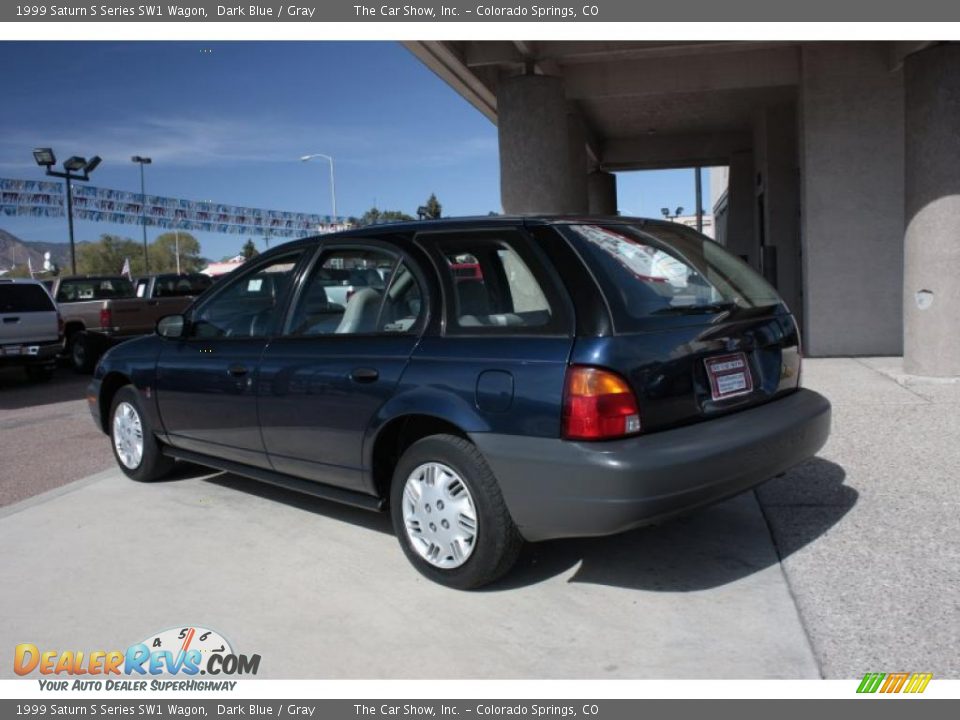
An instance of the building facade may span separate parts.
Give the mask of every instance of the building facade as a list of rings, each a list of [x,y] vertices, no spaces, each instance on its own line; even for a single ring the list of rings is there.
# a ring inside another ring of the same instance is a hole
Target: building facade
[[[726,166],[728,186],[714,207],[716,239],[759,270],[775,284],[801,322],[808,356],[903,355],[906,372],[935,376],[960,376],[960,121],[960,44],[935,42],[581,42],[466,41],[407,43],[412,52],[498,126],[503,210],[509,213],[616,213],[616,171],[703,166]]]

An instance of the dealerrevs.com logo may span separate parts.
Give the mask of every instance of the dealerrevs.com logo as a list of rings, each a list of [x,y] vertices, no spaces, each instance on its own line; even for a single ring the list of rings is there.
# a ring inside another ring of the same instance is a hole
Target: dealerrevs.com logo
[[[201,690],[232,689],[236,682],[215,680],[195,681],[196,676],[240,676],[257,674],[261,658],[259,654],[238,654],[224,637],[215,631],[197,625],[164,630],[122,650],[62,650],[41,648],[31,642],[16,645],[14,656],[14,672],[20,676],[74,676],[74,680],[40,679],[42,690],[141,690],[150,689]],[[158,680],[170,676],[187,677],[188,681]],[[115,676],[126,676],[130,680],[117,680]]]

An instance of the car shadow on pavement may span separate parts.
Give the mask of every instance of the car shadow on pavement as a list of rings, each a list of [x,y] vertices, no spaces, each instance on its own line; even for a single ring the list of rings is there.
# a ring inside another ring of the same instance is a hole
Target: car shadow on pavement
[[[552,541],[527,545],[513,571],[486,590],[499,591],[535,584],[575,569],[568,581],[661,592],[688,592],[709,589],[736,581],[777,563],[783,558],[816,540],[842,519],[858,500],[859,492],[844,484],[846,474],[841,466],[821,458],[814,458],[760,487],[760,500],[751,492],[657,526],[648,526],[615,536]],[[804,522],[792,524],[789,545],[779,546],[768,524],[768,510],[762,500],[768,500],[778,512],[796,504],[806,508],[817,507],[818,513],[804,513]]]
[[[527,543],[516,566],[504,578],[480,591],[495,592],[533,585],[574,571],[567,582],[597,584],[629,589],[668,592],[691,592],[726,585],[769,567],[817,539],[842,519],[858,500],[859,492],[844,484],[846,474],[841,466],[821,458],[813,458],[749,493],[656,526],[650,526],[613,536]],[[377,513],[355,508],[228,473],[211,473],[210,469],[180,461],[168,481],[201,477],[204,481],[363,528],[393,535],[390,513]],[[770,515],[785,516],[795,507],[803,508],[802,520],[790,523],[789,539],[785,542],[771,528]]]

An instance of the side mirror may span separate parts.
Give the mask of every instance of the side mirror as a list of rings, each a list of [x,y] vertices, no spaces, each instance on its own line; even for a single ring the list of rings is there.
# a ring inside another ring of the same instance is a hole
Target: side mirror
[[[168,315],[159,319],[156,326],[156,333],[162,337],[169,338],[178,338],[183,336],[185,328],[185,317],[182,315]]]

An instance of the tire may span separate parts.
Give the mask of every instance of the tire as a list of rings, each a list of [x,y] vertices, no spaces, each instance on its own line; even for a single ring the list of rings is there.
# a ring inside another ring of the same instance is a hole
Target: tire
[[[127,385],[117,390],[112,403],[108,423],[111,445],[118,466],[129,478],[142,482],[149,482],[161,479],[173,468],[176,461],[162,454],[160,445],[155,436],[145,413],[138,393],[133,386]],[[139,427],[140,450],[137,454],[137,428]]]
[[[391,486],[391,514],[396,535],[407,558],[421,574],[437,583],[459,589],[475,589],[495,581],[508,572],[517,560],[523,541],[506,507],[495,476],[476,447],[465,439],[451,435],[436,435],[419,440],[405,451],[395,469]]]
[[[91,374],[96,366],[97,359],[94,345],[84,333],[80,332],[75,334],[71,346],[70,356],[71,362],[75,371],[80,374]]]
[[[24,368],[28,379],[33,382],[47,382],[53,377],[54,367],[50,365],[28,365]]]

